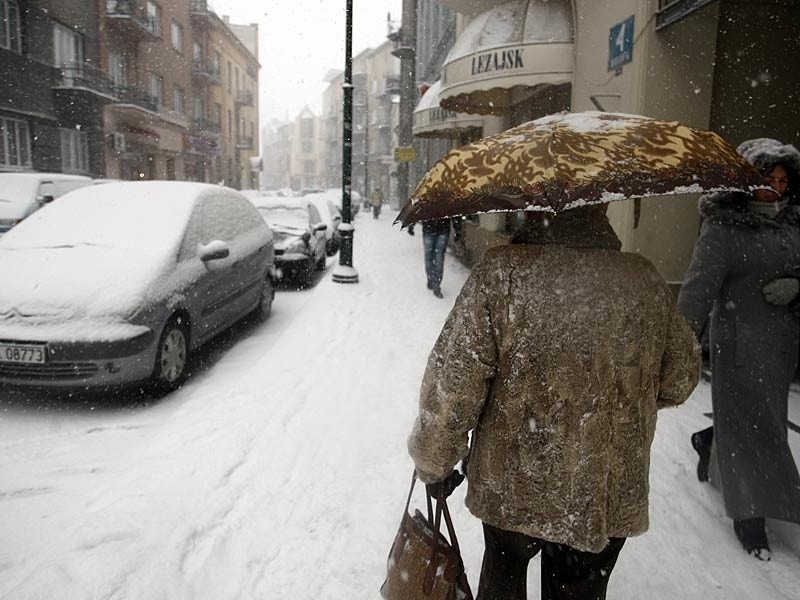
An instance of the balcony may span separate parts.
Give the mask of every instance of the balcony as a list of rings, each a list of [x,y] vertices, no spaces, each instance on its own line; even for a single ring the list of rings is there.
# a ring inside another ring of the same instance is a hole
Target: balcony
[[[156,111],[157,107],[156,99],[135,86],[121,85],[114,83],[106,73],[86,63],[72,63],[57,69],[61,76],[57,78],[56,92],[61,104],[74,104],[75,94],[84,94],[88,93],[106,98],[111,102],[126,104],[132,104],[147,110]]]
[[[384,78],[384,94],[389,95],[399,95],[401,92],[401,80],[399,76],[389,76]]]
[[[106,11],[105,15],[110,29],[117,34],[132,38],[136,41],[154,41],[160,37],[158,25],[152,18],[144,13],[139,3],[132,0],[106,0]]]
[[[253,93],[249,91],[239,90],[236,93],[235,101],[237,105],[253,107],[254,103]]]
[[[220,126],[217,122],[204,118],[195,118],[192,122],[192,130],[198,133],[217,135],[220,133]]]
[[[204,27],[209,27],[212,23],[212,19],[214,15],[213,11],[209,9],[207,0],[191,0],[190,7],[190,17],[193,25]]]
[[[236,148],[242,150],[253,150],[253,137],[237,136],[236,141]]]
[[[210,83],[216,84],[220,83],[220,79],[219,66],[210,64],[202,60],[194,59],[192,71],[193,76],[200,80],[204,80]]]

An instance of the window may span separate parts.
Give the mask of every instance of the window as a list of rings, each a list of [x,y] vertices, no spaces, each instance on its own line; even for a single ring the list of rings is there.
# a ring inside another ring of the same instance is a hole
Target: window
[[[228,92],[230,93],[232,89],[232,65],[230,61],[229,60],[227,64],[228,66]]]
[[[195,41],[193,43],[193,59],[196,64],[201,65],[203,61],[203,50],[202,46],[199,42]]]
[[[159,6],[153,2],[148,0],[146,7],[145,26],[151,32],[156,35],[161,35],[161,10]]]
[[[174,86],[174,111],[182,116],[185,112],[184,99],[184,89],[178,86]]]
[[[314,175],[315,171],[315,162],[313,161],[304,161],[304,173],[307,177],[308,176]]]
[[[222,118],[222,107],[219,103],[215,103],[214,108],[214,115],[215,121],[220,132],[222,131],[222,125],[223,127]]]
[[[27,121],[0,117],[0,166],[5,167],[31,167],[30,152],[30,133]]]
[[[205,113],[204,102],[202,97],[194,97],[194,119],[201,119],[205,118]]]
[[[232,139],[233,125],[233,120],[232,113],[229,109],[228,112],[228,136],[229,140]]]
[[[110,52],[109,57],[109,74],[112,84],[117,88],[127,86],[127,66],[123,55],[116,52]]]
[[[181,25],[173,21],[172,20],[171,27],[171,40],[173,48],[181,54],[183,50],[183,29]]]
[[[313,133],[314,125],[313,120],[309,119],[305,119],[301,121],[301,137],[307,139],[313,138]]]
[[[149,93],[160,107],[164,105],[163,86],[163,78],[155,73],[150,72],[148,75],[148,85]]]
[[[21,53],[21,40],[20,25],[19,8],[17,0],[0,0],[0,47]]]
[[[235,89],[238,91],[240,88],[240,73],[238,67],[235,67]]]
[[[213,55],[212,62],[212,74],[217,78],[219,78],[221,70],[221,57],[220,53],[215,51]]]
[[[82,37],[71,29],[59,24],[54,24],[53,28],[54,36],[54,67],[79,70],[83,62],[83,41]]]
[[[62,170],[66,173],[88,173],[89,167],[88,133],[73,129],[60,129],[62,165]]]
[[[312,142],[307,140],[303,140],[301,146],[302,144],[302,152],[305,153],[311,153],[312,151]]]

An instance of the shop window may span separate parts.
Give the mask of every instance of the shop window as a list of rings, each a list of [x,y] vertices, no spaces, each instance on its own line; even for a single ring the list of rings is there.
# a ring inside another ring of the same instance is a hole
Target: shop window
[[[89,173],[89,159],[88,134],[84,132],[74,129],[60,129],[61,152],[62,162],[62,171],[66,173]]]
[[[0,47],[19,53],[21,53],[21,37],[19,7],[17,0],[0,0]]]
[[[21,168],[19,167],[31,168],[30,137],[28,122],[20,120],[5,118],[0,118],[0,167]]]

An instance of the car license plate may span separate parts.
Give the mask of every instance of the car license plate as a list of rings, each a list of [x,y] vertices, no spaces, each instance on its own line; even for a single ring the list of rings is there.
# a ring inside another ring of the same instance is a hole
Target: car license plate
[[[0,362],[24,363],[29,364],[42,364],[46,362],[46,349],[45,345],[34,345],[8,344],[0,343]]]

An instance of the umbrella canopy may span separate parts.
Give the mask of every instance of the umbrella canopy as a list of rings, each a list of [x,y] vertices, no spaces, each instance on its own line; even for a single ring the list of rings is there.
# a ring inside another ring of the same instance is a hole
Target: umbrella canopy
[[[397,219],[404,225],[430,219],[487,212],[533,210],[558,212],[582,205],[658,195],[694,193],[722,190],[745,190],[759,182],[759,173],[718,135],[712,132],[691,128],[674,121],[662,121],[634,115],[596,112],[562,113],[541,118],[451,151],[428,171]]]

